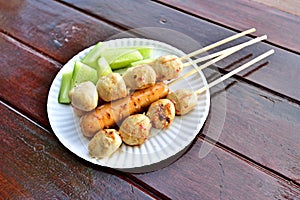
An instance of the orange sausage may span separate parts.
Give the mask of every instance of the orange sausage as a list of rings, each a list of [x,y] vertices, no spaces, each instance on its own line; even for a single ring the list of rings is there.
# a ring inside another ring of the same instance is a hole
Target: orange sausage
[[[166,97],[169,92],[168,86],[162,82],[160,82],[148,88],[136,91],[124,98],[102,105],[98,107],[93,111],[81,117],[80,124],[81,130],[84,136],[89,137],[93,137],[96,133],[98,131],[102,129],[111,127],[116,125],[120,121],[126,117],[133,114],[141,112],[146,108],[152,103],[162,98]]]

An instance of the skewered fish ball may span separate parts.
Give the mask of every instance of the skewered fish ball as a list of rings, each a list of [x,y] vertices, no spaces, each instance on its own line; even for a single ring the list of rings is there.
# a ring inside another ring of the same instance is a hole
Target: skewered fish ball
[[[142,114],[136,114],[130,116],[125,119],[121,125],[120,130],[119,128],[120,135],[123,141],[124,142],[129,145],[139,145],[143,144],[149,135],[150,134],[151,124],[150,119],[146,116]]]
[[[114,153],[120,146],[122,143],[121,137],[119,136],[118,131],[117,131],[114,129],[103,129],[96,133],[96,134],[91,140],[88,145],[88,148],[90,156],[94,158],[100,159],[104,157],[107,157]]]
[[[179,89],[178,91],[172,92],[168,94],[167,99],[171,100],[174,104],[175,105],[175,109],[176,115],[185,115],[196,107],[198,102],[198,96],[193,91],[185,89]]]
[[[168,99],[160,99],[151,104],[146,115],[148,116],[151,121],[153,127],[160,129],[164,129],[169,127],[173,121],[173,120],[175,116],[175,107],[173,103]]]
[[[157,58],[151,65],[152,67],[156,73],[156,77],[157,81],[170,80],[178,77],[178,76],[183,69],[183,65],[181,61],[177,56],[173,55],[167,55]]]
[[[127,87],[128,87],[131,89],[143,89],[154,85],[156,81],[156,74],[152,67],[146,64],[142,64],[144,65],[141,65],[134,67],[128,69],[123,76],[123,78]]]
[[[124,81],[121,75],[117,73],[112,73],[105,76],[100,77],[96,85],[98,93],[100,98],[107,102],[122,98],[126,96],[128,92]]]
[[[72,106],[76,109],[84,112],[89,111],[90,111],[96,108],[98,103],[98,96],[97,89],[93,83],[89,81],[87,81],[79,84],[70,90],[69,95],[71,102]]]

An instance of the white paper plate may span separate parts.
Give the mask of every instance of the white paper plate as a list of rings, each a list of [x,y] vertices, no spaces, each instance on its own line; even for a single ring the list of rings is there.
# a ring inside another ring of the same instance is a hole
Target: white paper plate
[[[90,162],[103,166],[120,169],[129,169],[152,165],[160,162],[178,153],[190,144],[199,132],[203,125],[208,115],[210,103],[210,95],[208,91],[199,96],[199,102],[197,107],[192,111],[186,115],[182,116],[176,116],[171,126],[165,130],[160,130],[152,129],[150,133],[154,136],[148,139],[143,145],[137,147],[133,147],[122,144],[119,150],[110,157],[98,160],[94,159],[89,156],[87,147],[90,140],[82,135],[79,125],[79,117],[73,114],[71,106],[59,104],[57,100],[61,81],[62,73],[73,70],[74,62],[83,58],[89,51],[92,47],[82,51],[75,56],[64,65],[55,78],[49,91],[47,107],[48,115],[51,126],[55,134],[63,145],[78,156]],[[147,46],[153,46],[152,57],[156,58],[161,55],[172,54],[176,55],[180,57],[185,55],[183,52],[167,44],[152,40],[133,38],[127,38],[108,41],[103,43],[109,47]],[[181,88],[196,90],[207,84],[206,80],[202,72],[200,72],[192,76],[170,86],[170,90],[174,91]],[[186,67],[182,74],[192,69],[194,67]]]

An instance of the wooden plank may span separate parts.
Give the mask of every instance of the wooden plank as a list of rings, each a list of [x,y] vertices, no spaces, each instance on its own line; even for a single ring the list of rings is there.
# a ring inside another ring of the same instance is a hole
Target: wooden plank
[[[118,32],[115,28],[85,15],[81,13],[51,1],[43,2],[31,0],[22,3],[26,5],[9,8],[22,10],[22,17],[16,18],[12,16],[14,11],[7,9],[3,10],[4,16],[10,16],[0,18],[0,26],[5,32],[21,41],[50,56],[63,63],[69,59],[79,51],[99,40],[104,40]],[[178,34],[162,34],[162,37],[154,33],[141,33],[147,37],[161,40],[177,47],[187,52],[189,52],[201,46],[205,46],[233,34],[233,32],[165,7],[152,2],[142,1],[138,3],[131,1],[90,1],[73,1],[65,1],[72,3],[72,6],[76,6],[80,9],[84,9],[99,18],[108,20],[119,26],[126,28],[133,27],[156,27],[161,34],[164,30],[157,28],[164,28],[171,30],[178,31]],[[300,100],[300,85],[295,82],[290,80],[296,80],[300,70],[297,66],[300,62],[299,56],[277,48],[275,48],[277,56],[273,56],[268,60],[273,63],[272,66],[256,71],[246,78],[258,84],[294,99]],[[262,44],[238,53],[228,60],[237,60],[236,65],[240,64],[239,59],[244,56],[251,53],[258,54],[272,46]],[[186,37],[191,38],[198,43],[185,45]],[[227,67],[230,63],[220,63],[220,66]],[[179,33],[183,34],[185,37],[180,39],[177,37]],[[15,1],[9,1],[7,7]],[[238,41],[245,41],[246,37]],[[31,24],[39,24],[39,26],[34,26]],[[190,29],[189,26],[193,26],[193,30]],[[66,13],[61,16],[60,13]],[[110,12],[114,13],[112,16]]]
[[[173,199],[243,199],[247,200],[254,199],[297,199],[300,194],[300,190],[293,188],[287,183],[267,175],[259,170],[250,166],[245,162],[235,157],[216,147],[205,157],[201,159],[199,157],[199,151],[204,143],[198,140],[188,152],[187,154],[168,167],[162,169],[154,172],[137,175],[133,175],[137,178],[145,182],[155,188],[158,188],[160,192]]]
[[[1,98],[8,102],[36,121],[49,128],[45,107],[49,88],[52,81],[60,66],[38,55],[15,41],[10,39],[2,34],[0,45],[5,47],[0,56],[3,61],[1,71],[1,77],[8,77],[5,79],[1,79],[0,89],[1,93]],[[293,163],[289,161],[293,158],[291,152],[299,150],[293,145],[291,145],[293,148],[285,154],[281,155],[284,159],[279,158],[271,166],[271,168],[276,168],[280,173],[297,180],[299,175],[296,170],[291,170],[289,165],[287,169],[285,163]],[[269,152],[262,153],[255,151],[260,149],[253,148],[253,151],[240,149],[244,154],[265,165],[270,166],[261,158],[269,156]],[[239,96],[240,92],[236,92],[237,96],[236,97],[232,96],[229,100],[233,102],[239,101],[244,102],[244,97],[250,96],[259,102],[265,99],[264,97],[259,95],[262,91],[258,90],[253,97],[253,89],[245,93],[243,97]],[[286,100],[283,107],[278,108],[277,113],[283,112],[291,118],[295,119],[297,115],[292,113],[297,112],[297,106],[290,107],[289,103]],[[284,117],[278,119],[277,116],[272,114],[272,110],[270,110],[263,115],[272,116],[270,120],[271,122],[273,118],[277,121],[281,121],[287,127],[296,127],[293,122]],[[295,129],[292,129],[289,139],[283,144],[286,148],[290,143],[293,144],[295,135]],[[281,130],[277,130],[272,136],[277,143],[280,141]],[[225,144],[229,146],[237,146],[234,136],[228,141],[224,141]],[[263,132],[258,132],[258,135],[252,136],[259,138],[265,134],[269,134],[270,128]],[[261,70],[270,68],[270,64],[274,65],[282,59],[279,59],[260,69]],[[18,54],[20,59],[19,60],[13,59],[10,55],[13,53]],[[226,131],[234,133],[238,132],[235,127],[231,127]],[[256,105],[250,101],[245,101],[248,102],[250,107],[256,108]],[[253,138],[247,138],[242,143],[246,143],[253,140]],[[271,95],[272,98],[284,100],[281,98]],[[285,105],[289,105],[289,110],[285,111]],[[272,100],[266,105],[270,106],[273,105]],[[255,117],[255,113],[250,113],[250,117]],[[252,142],[248,149],[254,145],[254,142]],[[235,110],[236,113],[240,113],[239,110]],[[254,126],[256,122],[253,122],[252,126]],[[270,145],[271,150],[274,145]],[[264,143],[259,144],[263,147]],[[296,75],[295,73],[287,72],[292,74]],[[276,165],[277,163],[281,163],[281,165]],[[22,102],[18,100],[22,98]],[[292,110],[296,110],[293,112],[289,112]],[[280,152],[280,148],[276,148]],[[30,69],[36,69],[33,71]]]
[[[297,0],[286,0],[282,1],[266,0],[251,0],[253,1],[261,3],[275,8],[294,15],[300,16],[300,2]]]
[[[256,27],[258,32],[253,35],[259,35],[265,33],[269,35],[269,41],[280,46],[284,47],[296,52],[300,52],[300,34],[298,30],[300,29],[300,17],[279,10],[262,4],[247,0],[242,1],[238,0],[221,1],[215,0],[210,1],[200,0],[189,0],[185,1],[179,0],[158,0],[159,2],[163,2],[174,7],[185,11],[209,20],[232,28],[236,30],[241,30],[246,29],[249,27]],[[280,2],[280,6],[287,4],[289,2]]]
[[[81,10],[85,10],[89,14],[104,19],[109,20],[119,26],[136,28],[141,27],[156,27],[153,29],[138,29],[146,37],[154,38],[170,44],[186,52],[190,52],[202,46],[205,46],[234,34],[233,32],[208,22],[158,4],[153,2],[145,1],[136,2],[128,0],[105,1],[89,0],[84,2],[79,0],[61,0],[64,2]],[[255,71],[245,78],[265,87],[275,91],[293,99],[300,100],[300,85],[293,81],[288,80],[296,80],[300,70],[299,66],[300,60],[299,55],[265,44],[259,44],[239,52],[218,65],[227,68],[235,61],[237,66],[241,64],[241,58],[250,54],[254,56],[271,48],[275,48],[275,55],[267,59],[273,64],[265,68]],[[240,23],[244,26],[236,28],[238,30],[244,30],[254,26],[258,28],[257,35],[265,34],[269,35],[270,42],[277,36],[273,31],[264,29],[257,24],[244,23],[244,18],[241,17],[230,21],[234,23]],[[279,32],[286,33],[288,37],[278,36],[281,40],[290,41],[294,44],[300,44],[294,41],[300,40],[300,37],[297,37],[298,31],[292,31],[298,28],[285,30],[285,25],[282,28],[273,30],[283,30]],[[229,44],[233,45],[246,40],[250,38],[244,38]],[[226,7],[228,1],[215,3],[215,5],[222,4],[219,9],[223,8],[223,3]],[[279,26],[279,24],[286,24],[277,19],[271,20]],[[291,27],[299,27],[299,23],[293,21],[295,24],[288,25]],[[176,31],[171,33],[167,32],[164,33],[165,29]],[[197,44],[186,43],[191,39]],[[217,48],[216,51],[230,46],[226,45],[223,47]],[[229,10],[233,8],[231,4],[227,6]],[[205,1],[208,4],[214,1]],[[191,2],[198,6],[197,2]],[[272,24],[265,27],[272,27]],[[222,12],[227,12],[225,8]],[[185,4],[189,6],[194,4]],[[203,10],[209,10],[207,7]],[[223,18],[221,14],[218,16]],[[249,9],[252,12],[251,6]],[[112,16],[111,12],[115,13]],[[260,20],[256,20],[258,23]]]
[[[2,100],[11,104],[16,108],[18,108],[22,113],[31,118],[34,119],[41,124],[50,128],[46,111],[48,92],[53,79],[59,70],[61,65],[35,52],[14,40],[0,33],[0,38],[1,52],[0,57],[2,65],[0,69],[1,78],[0,81],[0,96]],[[17,58],[11,55],[17,55]]]
[[[19,89],[21,85],[18,85],[18,84],[21,84],[16,81],[14,81],[16,83],[16,85],[6,83],[4,84],[3,88],[1,88],[1,93],[6,98],[7,98],[6,101],[21,109],[20,110],[26,110],[26,106],[29,106],[32,105],[33,102],[27,104],[26,102],[30,102],[31,100],[27,98],[31,98],[25,95],[20,97],[25,97],[23,101],[23,105],[19,105],[19,102],[17,102],[17,100],[13,98],[13,96],[9,96],[13,94],[13,91],[19,91]],[[13,53],[20,53],[20,55],[25,55],[28,58],[23,60],[33,59],[38,61],[43,64],[40,65],[39,63],[38,65],[33,65],[32,68],[38,68],[39,66],[44,66],[44,63],[45,61],[39,61],[40,60],[40,58],[33,58],[32,54],[29,53],[29,56],[27,51],[21,48],[21,49],[18,50],[18,48],[13,47],[15,42],[11,42],[9,41],[7,42],[7,39],[1,40],[4,41],[5,47],[4,49],[7,49],[5,50],[7,52],[4,54],[5,56],[2,57],[4,59],[7,57],[13,52]],[[41,114],[43,111],[42,111],[44,108],[35,108],[31,110],[34,114],[36,109],[37,111],[41,111],[40,113],[39,112],[37,112],[37,115],[33,117],[37,121],[44,120],[44,123],[47,123],[47,118],[45,118],[46,115]],[[278,162],[278,168],[282,168],[281,170],[278,170],[279,172],[282,173],[283,169],[286,166],[279,164],[280,163],[284,162],[284,160],[289,161],[290,160],[290,156],[292,157],[293,154],[290,155],[289,152],[285,153],[284,156],[289,156],[287,158],[283,158],[283,161],[281,160],[280,161],[278,160],[279,158],[276,158],[277,159],[277,161],[275,160],[274,163]],[[293,125],[293,121],[288,121],[288,119],[290,116],[289,117],[285,117],[287,115],[287,111],[284,110],[284,107],[282,111],[283,113],[286,113],[284,115],[281,115],[283,117],[279,119],[283,121],[282,123],[285,123],[286,125],[284,126],[289,127],[291,125],[291,126],[295,126]],[[58,69],[57,66],[55,66],[55,64],[51,64],[51,61],[50,64],[46,64],[46,65],[49,65],[51,69],[46,69],[45,72],[49,72],[47,70],[49,70],[51,72],[47,74],[50,76],[51,74],[54,77],[55,74],[54,71],[57,71]],[[5,70],[9,70],[9,69],[5,69],[8,68],[9,65],[11,67],[13,63],[13,62],[6,63],[6,65],[3,66],[7,66],[2,68],[1,68],[1,77],[6,77],[6,76],[2,76],[3,74],[6,75],[10,73],[7,73]],[[222,31],[221,32],[216,30],[223,30],[218,27],[215,29],[218,36],[218,37],[224,36],[224,35],[222,35],[222,32],[225,33],[225,32]],[[2,93],[2,91],[6,91],[7,90],[7,88],[11,88],[13,90],[9,92],[8,93],[6,92],[7,95],[4,95],[4,93]],[[260,155],[261,154],[261,151],[259,151],[259,149],[257,149],[258,152],[253,152],[255,155]],[[16,77],[20,76],[20,73],[22,73],[22,71],[17,71],[17,74],[15,74]],[[49,87],[51,81],[49,80],[49,77],[46,79],[48,82],[45,83],[45,84],[48,84]],[[264,97],[258,95],[257,97],[256,95],[254,97],[259,99],[263,99]],[[274,134],[273,136],[276,136],[277,137],[278,135],[283,134],[280,132],[282,130],[278,131],[278,134]],[[20,63],[18,63],[18,61],[15,61],[16,66],[20,65]],[[43,97],[44,99],[42,100],[44,102],[46,101],[46,95]],[[290,149],[292,153],[292,151],[297,151],[298,149]],[[298,107],[295,105],[292,108],[297,109]],[[204,37],[208,37],[206,34],[201,35]],[[38,118],[38,115],[40,115],[41,114],[42,117],[41,118]],[[37,91],[33,91],[36,92],[36,94],[39,94],[40,92]],[[293,140],[293,137],[290,137],[289,140]],[[32,85],[37,85],[37,83],[32,83]],[[47,94],[47,92],[46,91],[43,91],[44,94]],[[292,176],[292,178],[297,178],[297,176]],[[41,89],[41,90],[45,90],[46,87]],[[250,105],[255,107],[255,104],[252,105],[251,103]],[[233,130],[234,134],[237,130]],[[267,152],[266,152],[265,156],[268,156]],[[247,93],[245,93],[245,96],[247,96],[248,92]],[[156,6],[150,7],[150,8],[154,8]],[[34,89],[34,87],[33,86],[29,86]],[[258,91],[260,91],[259,89],[254,89]],[[279,109],[279,111],[278,112],[281,113],[281,110]],[[1,48],[3,43],[1,42]],[[14,77],[11,77],[11,79],[14,79]],[[10,86],[10,87],[4,87],[4,86]],[[297,170],[298,168],[297,166],[295,169]],[[168,15],[168,13],[166,12],[166,15]],[[274,65],[276,65],[276,63],[274,62]],[[282,99],[282,98],[276,97],[280,99]],[[255,151],[256,149],[253,149],[253,151]],[[186,17],[186,18],[190,18],[190,17]],[[43,104],[43,106],[45,106],[45,104]],[[291,110],[291,108],[287,110]],[[210,30],[213,30],[213,29],[210,29]],[[229,32],[226,32],[226,33],[229,33]],[[264,47],[264,48],[267,48],[267,47]],[[24,77],[24,78],[27,78],[27,77]],[[234,98],[234,97],[231,97],[231,98]],[[260,101],[260,100],[257,100],[257,101]],[[270,101],[270,103],[273,103]],[[276,141],[277,139],[274,140]]]
[[[277,96],[243,83],[230,80],[225,83],[226,90],[215,89],[212,93],[212,105],[210,111],[210,118],[206,123],[202,132],[203,137],[207,136],[259,163],[263,166],[272,169],[298,183],[300,183],[300,147],[298,143],[300,139],[299,131],[300,127],[300,112],[299,105],[290,102]]]
[[[0,23],[0,30],[14,37],[37,50],[44,53],[60,62],[64,63],[72,57],[73,55],[87,47],[92,45],[99,41],[107,38],[121,31],[116,28],[89,16],[83,14],[73,9],[64,6],[54,1],[37,1],[33,0],[25,1],[15,0],[1,3],[0,10],[1,14]]]
[[[146,193],[135,186],[125,181],[114,175],[114,171],[88,163],[77,157],[62,146],[55,136],[51,133],[41,129],[6,107],[1,102],[0,107],[1,118],[0,119],[0,147],[1,158],[0,163],[1,167],[0,174],[0,196],[4,199],[21,199],[25,198],[40,199],[97,199],[101,198],[112,199],[116,197],[123,199],[154,199]]]
[[[299,182],[300,175],[299,171],[300,167],[299,161],[300,153],[298,145],[294,142],[299,140],[299,134],[298,136],[300,113],[299,106],[277,96],[254,87],[239,83],[231,86],[230,82],[225,85],[230,86],[225,102],[227,102],[225,125],[219,140],[222,144],[232,148],[263,165],[277,171],[285,176]],[[52,80],[49,76],[54,77],[59,67],[44,58],[29,52],[2,38],[2,40],[7,48],[0,54],[6,56],[1,60],[6,60],[2,65],[6,67],[1,68],[1,77],[9,77],[6,79],[1,79],[0,89],[1,93],[0,97],[25,114],[45,127],[50,128],[47,118],[45,107],[47,99],[47,93]],[[222,110],[223,103],[214,101],[223,94],[212,94],[212,105],[210,116],[218,115],[218,111]],[[10,60],[7,60],[10,51],[19,54],[22,62]],[[214,126],[215,121],[208,121],[202,134],[207,134],[207,127],[218,128],[218,123]],[[250,70],[256,69],[259,65],[254,65]],[[26,61],[31,61],[27,65],[21,64]],[[27,72],[32,68],[37,70],[32,72]],[[281,136],[285,131],[285,137]],[[207,74],[207,78],[211,75]],[[18,92],[23,90],[26,92]],[[18,101],[22,98],[22,102]]]
[[[44,131],[22,117],[17,115],[5,106],[1,105],[0,112],[2,117],[0,121],[1,131],[0,137],[2,158],[0,162],[1,166],[1,185],[9,181],[14,184],[14,187],[8,187],[6,191],[0,194],[4,198],[33,198],[37,199],[52,198],[70,198],[75,199],[100,198],[112,198],[116,196],[122,199],[145,199],[152,198],[134,186],[111,174],[112,170],[90,164],[75,156],[64,148],[51,133]],[[230,198],[257,199],[280,198],[295,198],[300,195],[300,191],[281,180],[268,175],[250,166],[246,163],[216,147],[203,159],[198,158],[199,151],[203,142],[198,140],[186,155],[168,167],[157,171],[133,176],[143,181],[146,188],[148,184],[171,199],[192,199],[199,198],[203,199]],[[20,193],[12,193],[17,190]]]

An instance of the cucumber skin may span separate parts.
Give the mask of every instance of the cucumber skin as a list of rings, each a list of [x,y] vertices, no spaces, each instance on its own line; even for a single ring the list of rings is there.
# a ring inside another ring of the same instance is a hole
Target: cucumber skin
[[[113,72],[112,71],[112,70],[108,63],[104,57],[100,57],[97,62],[99,67],[98,73],[98,77],[105,76]]]
[[[131,47],[109,48],[105,48],[105,47],[102,42],[98,42],[88,53],[81,61],[83,63],[97,70],[99,77],[99,72],[102,71],[101,66],[99,66],[97,61],[102,57],[106,59],[110,66],[111,70],[115,70],[126,67],[131,64],[130,63],[149,58],[152,52],[152,48],[148,47],[139,46],[137,47]],[[117,51],[118,52],[119,50],[120,54],[118,55]]]
[[[139,51],[135,50],[132,51],[125,54],[121,55],[113,60],[110,60],[108,61],[110,66],[112,70],[115,70],[126,67],[132,63],[143,59],[143,57]]]
[[[94,83],[96,86],[96,84],[98,80],[98,75],[97,71],[93,68],[79,61],[76,61],[74,65],[73,73],[72,78],[72,83],[71,88],[72,88],[77,84],[79,84],[86,81],[90,81]]]
[[[137,47],[136,49],[140,52],[143,57],[143,60],[148,59],[151,57],[152,52],[152,48],[150,47]]]
[[[156,60],[153,58],[148,58],[146,59],[141,60],[139,61],[133,62],[130,64],[130,68],[131,67],[144,64],[148,64],[153,62]]]
[[[98,63],[98,59],[100,58],[104,48],[103,49],[103,44],[100,42],[98,42],[87,54],[81,61],[83,63],[93,68],[98,71],[99,69]]]
[[[62,104],[70,104],[71,102],[70,98],[69,100],[69,95],[68,95],[71,88],[71,83],[73,72],[71,71],[69,72],[67,72],[62,75],[61,84],[58,97],[58,102]]]

